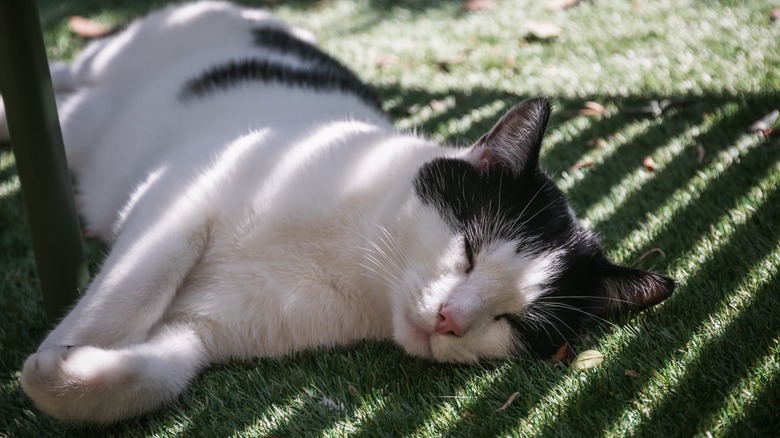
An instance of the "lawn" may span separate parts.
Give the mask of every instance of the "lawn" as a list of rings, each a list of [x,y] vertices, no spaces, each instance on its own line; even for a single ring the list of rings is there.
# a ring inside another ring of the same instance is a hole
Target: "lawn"
[[[101,434],[120,436],[495,436],[768,436],[780,428],[780,131],[748,132],[749,125],[780,106],[780,23],[769,18],[780,2],[751,0],[700,2],[692,0],[583,0],[569,9],[548,10],[542,0],[468,2],[486,7],[472,11],[462,1],[293,1],[269,1],[258,3],[316,34],[323,47],[376,86],[389,114],[400,129],[415,129],[443,142],[466,145],[478,138],[510,105],[527,96],[553,96],[557,109],[545,142],[543,162],[588,225],[602,234],[608,254],[621,263],[668,273],[680,282],[676,294],[657,309],[593,328],[572,345],[577,352],[595,348],[606,357],[599,366],[582,372],[531,358],[469,366],[441,365],[408,357],[390,343],[361,343],[350,348],[308,352],[282,360],[263,360],[212,367],[176,403],[154,414],[104,429],[63,424],[38,413],[18,385],[19,368],[49,329],[41,303],[14,160],[7,144],[0,149],[0,372],[0,436],[78,436]],[[78,14],[108,25],[120,24],[166,2],[143,0],[38,0],[49,57],[68,60],[85,42],[68,30],[67,18]],[[531,36],[535,22],[555,24],[561,35],[550,39]],[[92,273],[106,250],[98,242],[86,241]],[[666,99],[676,103],[658,114],[643,108]]]

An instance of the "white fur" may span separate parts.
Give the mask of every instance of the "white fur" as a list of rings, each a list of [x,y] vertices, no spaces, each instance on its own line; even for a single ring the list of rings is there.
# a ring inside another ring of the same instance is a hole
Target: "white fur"
[[[252,47],[249,29],[259,24],[288,29],[266,13],[214,1],[167,8],[134,23],[117,37],[92,44],[70,67],[57,66],[54,77],[68,158],[78,182],[78,205],[88,228],[113,244],[112,251],[80,301],[26,362],[20,380],[25,391],[43,411],[63,419],[108,422],[139,415],[175,398],[205,365],[234,358],[274,357],[317,346],[347,344],[360,339],[393,339],[411,354],[442,361],[469,361],[511,354],[510,324],[494,316],[520,310],[539,293],[538,284],[555,269],[555,255],[519,259],[514,253],[515,242],[497,243],[478,254],[475,269],[467,276],[463,243],[438,214],[414,195],[411,182],[420,165],[438,156],[463,157],[467,152],[444,148],[423,139],[396,133],[382,115],[353,96],[254,83],[226,90],[185,105],[176,98],[183,81],[219,61],[247,52],[305,66],[306,61]],[[467,331],[460,337],[433,332],[441,306],[449,306]]]

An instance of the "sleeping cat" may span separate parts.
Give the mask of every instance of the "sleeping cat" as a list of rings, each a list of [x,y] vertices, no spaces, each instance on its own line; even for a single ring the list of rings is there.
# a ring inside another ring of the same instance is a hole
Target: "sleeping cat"
[[[168,7],[132,23],[124,31],[92,43],[71,65],[51,65],[67,155],[76,182],[77,202],[86,227],[113,246],[103,265],[78,303],[25,362],[20,381],[24,390],[41,410],[60,419],[107,423],[141,415],[175,399],[207,365],[231,360],[281,356],[320,346],[346,345],[362,339],[391,339],[411,355],[443,362],[473,362],[532,354],[549,357],[588,322],[624,311],[639,311],[670,296],[675,283],[663,275],[614,265],[604,257],[598,237],[580,225],[564,196],[539,166],[540,149],[551,109],[548,99],[531,99],[514,106],[470,148],[451,148],[393,129],[371,89],[339,63],[316,48],[310,33],[284,25],[265,12],[216,1]]]

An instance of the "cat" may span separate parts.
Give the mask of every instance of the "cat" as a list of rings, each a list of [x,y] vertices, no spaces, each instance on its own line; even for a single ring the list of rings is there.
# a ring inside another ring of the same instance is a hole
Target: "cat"
[[[540,167],[540,151],[551,110],[550,100],[537,97],[514,105],[470,148],[445,147],[420,136],[398,132],[383,112],[373,90],[339,62],[318,49],[311,33],[284,24],[267,12],[220,2],[200,2],[167,7],[131,23],[124,30],[91,43],[71,64],[51,64],[68,161],[74,177],[77,204],[86,228],[110,244],[111,250],[83,296],[24,364],[20,379],[23,390],[41,411],[63,420],[106,424],[142,415],[176,399],[207,365],[233,360],[283,356],[316,347],[347,345],[360,340],[392,340],[410,355],[440,362],[471,363],[530,355],[550,357],[590,322],[655,305],[672,294],[675,281],[661,274],[616,265],[605,258],[598,236],[581,225],[561,190]]]

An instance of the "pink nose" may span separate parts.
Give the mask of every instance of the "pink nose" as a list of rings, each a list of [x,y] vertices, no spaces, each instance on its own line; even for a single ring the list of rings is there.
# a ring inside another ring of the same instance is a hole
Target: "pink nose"
[[[435,329],[435,333],[453,335],[459,337],[463,335],[463,331],[458,323],[457,323],[452,310],[444,306],[440,309]]]

